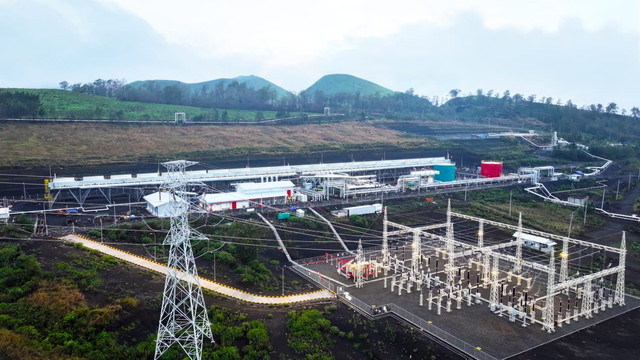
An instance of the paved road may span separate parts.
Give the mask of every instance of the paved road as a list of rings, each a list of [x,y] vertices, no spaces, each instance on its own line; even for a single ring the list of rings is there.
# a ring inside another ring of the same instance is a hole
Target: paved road
[[[335,298],[334,294],[327,290],[321,290],[309,293],[283,296],[265,296],[252,294],[206,279],[200,277],[200,284],[203,288],[229,297],[234,298],[248,302],[262,304],[283,304],[318,300],[331,298]],[[67,241],[80,243],[87,248],[92,249],[153,271],[165,274],[167,273],[167,267],[160,263],[140,257],[140,256],[84,238],[78,235],[72,234],[60,238]]]

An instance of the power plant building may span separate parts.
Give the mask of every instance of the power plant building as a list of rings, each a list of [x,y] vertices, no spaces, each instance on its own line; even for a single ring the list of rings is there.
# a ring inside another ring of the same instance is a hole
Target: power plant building
[[[291,181],[286,180],[282,181],[267,182],[255,183],[238,183],[236,186],[236,192],[240,193],[250,200],[261,203],[277,204],[286,202],[286,199],[291,197],[293,193],[294,185]]]
[[[199,198],[201,205],[206,211],[210,212],[228,210],[247,208],[250,207],[250,202],[246,195],[238,192],[230,192],[232,193],[227,193],[205,194]]]

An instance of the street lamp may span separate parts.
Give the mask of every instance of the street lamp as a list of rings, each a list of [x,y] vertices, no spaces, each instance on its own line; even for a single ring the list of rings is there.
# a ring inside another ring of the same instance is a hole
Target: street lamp
[[[157,261],[157,238],[155,233],[151,233],[149,234],[154,236],[154,260]],[[102,221],[101,224],[102,226]]]
[[[207,251],[210,253],[213,253],[214,257],[214,282],[215,282],[217,278],[216,273],[216,252],[222,248],[222,247],[227,244],[223,242],[219,247],[211,251]]]

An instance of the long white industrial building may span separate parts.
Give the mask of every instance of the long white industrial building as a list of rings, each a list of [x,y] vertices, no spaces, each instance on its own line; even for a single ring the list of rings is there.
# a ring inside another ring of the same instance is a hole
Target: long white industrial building
[[[257,179],[273,181],[280,178],[312,174],[340,172],[372,171],[377,170],[413,168],[421,168],[437,164],[450,163],[450,160],[444,157],[437,157],[433,158],[425,158],[390,160],[333,163],[263,167],[186,171],[187,179],[191,181],[209,182],[249,180]],[[76,177],[54,177],[48,184],[50,191],[62,190],[108,188],[154,185],[161,185],[166,179],[166,173],[147,173]]]

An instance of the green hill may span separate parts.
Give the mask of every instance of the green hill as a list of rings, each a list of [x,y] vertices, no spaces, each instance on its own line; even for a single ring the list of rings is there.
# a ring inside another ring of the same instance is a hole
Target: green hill
[[[348,74],[332,74],[324,76],[303,92],[313,96],[317,91],[321,91],[325,95],[333,95],[342,93],[346,93],[352,95],[359,92],[361,96],[367,96],[377,94],[382,97],[387,95],[391,95],[395,93],[394,91],[371,82]]]
[[[125,87],[130,87],[136,89],[142,88],[150,83],[152,83],[159,88],[163,88],[174,85],[183,86],[189,89],[192,95],[202,94],[205,88],[207,92],[212,91],[220,84],[225,88],[234,81],[240,84],[244,83],[247,88],[258,90],[265,87],[269,87],[276,91],[277,97],[284,97],[290,95],[290,92],[279,86],[263,78],[252,75],[247,76],[240,76],[232,78],[221,78],[203,82],[193,83],[186,83],[174,80],[150,80],[136,81],[126,85]]]
[[[103,120],[118,120],[173,121],[175,112],[185,112],[189,121],[254,121],[258,111],[202,108],[189,106],[124,101],[103,96],[91,95],[70,91],[50,89],[0,89],[0,96],[21,93],[39,96],[40,110],[32,116],[16,116],[20,117],[28,117],[62,119]],[[262,111],[262,117],[266,119],[276,118],[276,111]],[[0,103],[0,117],[15,117],[4,114]]]

